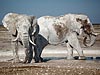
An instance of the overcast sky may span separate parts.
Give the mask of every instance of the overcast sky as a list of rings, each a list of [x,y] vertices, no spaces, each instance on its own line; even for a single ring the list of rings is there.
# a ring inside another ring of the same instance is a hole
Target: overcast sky
[[[20,14],[34,15],[38,17],[40,17],[46,15],[57,16],[69,13],[82,13],[88,15],[92,23],[100,23],[100,0],[0,0],[0,24],[2,24],[2,22],[1,22],[5,14],[10,13],[8,12],[22,13]]]

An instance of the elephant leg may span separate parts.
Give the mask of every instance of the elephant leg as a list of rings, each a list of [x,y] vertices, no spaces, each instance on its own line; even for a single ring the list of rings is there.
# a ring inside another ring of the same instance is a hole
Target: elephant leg
[[[34,60],[35,58],[36,62],[42,62],[43,60],[43,58],[41,56],[43,50],[45,46],[47,46],[49,44],[47,40],[41,35],[37,35],[39,36],[35,39],[36,45],[34,49],[35,55]]]
[[[67,54],[67,59],[74,59],[73,56],[73,49],[69,43],[66,43],[68,53]]]
[[[68,41],[71,46],[78,52],[79,58],[80,59],[85,59],[82,48],[81,47],[79,43],[79,40],[78,40],[76,32],[72,32],[74,33],[70,34],[69,38],[68,36]]]
[[[32,45],[33,44],[29,43],[29,47],[28,58],[28,63],[30,63],[32,61],[33,55]]]
[[[35,51],[34,55],[35,53],[34,57],[35,63],[42,62],[43,60],[43,58],[41,56],[43,49],[44,48],[42,48],[38,46],[34,48],[34,53]]]
[[[38,46],[34,46],[34,57],[35,63],[38,63],[40,59],[39,54],[40,56],[39,48],[36,47]]]
[[[40,62],[43,62],[43,58],[41,56],[43,49],[44,48],[40,48],[39,51],[39,58]]]
[[[14,62],[20,62],[19,56],[18,53],[18,41],[14,42],[12,42],[13,50]]]
[[[33,55],[32,44],[30,42],[29,45],[26,49],[25,52],[26,57],[25,55],[25,58],[24,63],[30,63],[32,61]]]
[[[26,54],[25,58],[24,63],[27,63],[28,59],[28,50],[29,49],[25,48],[25,56]]]

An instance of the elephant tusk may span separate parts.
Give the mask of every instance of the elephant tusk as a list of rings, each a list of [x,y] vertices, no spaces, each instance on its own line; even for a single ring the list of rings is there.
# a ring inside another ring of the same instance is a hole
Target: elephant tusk
[[[29,42],[34,45],[37,45],[32,41],[29,37]]]
[[[96,36],[100,34],[98,33],[92,33],[92,35]]]
[[[17,38],[16,38],[11,41],[14,42],[15,42],[19,39]]]
[[[19,31],[18,34],[16,38],[11,41],[16,42],[19,38],[21,33]]]
[[[34,35],[35,31],[33,31],[32,33],[32,37]]]
[[[33,36],[36,31],[36,25],[34,25],[34,29],[32,33]]]

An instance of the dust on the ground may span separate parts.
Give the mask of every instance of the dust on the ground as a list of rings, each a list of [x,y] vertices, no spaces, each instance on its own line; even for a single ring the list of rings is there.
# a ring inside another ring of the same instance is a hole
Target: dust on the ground
[[[87,60],[89,61],[83,60],[69,60],[61,59],[59,60],[51,60],[46,62],[40,63],[36,63],[26,64],[20,63],[4,62],[0,62],[0,75],[100,75],[100,61],[95,61]]]

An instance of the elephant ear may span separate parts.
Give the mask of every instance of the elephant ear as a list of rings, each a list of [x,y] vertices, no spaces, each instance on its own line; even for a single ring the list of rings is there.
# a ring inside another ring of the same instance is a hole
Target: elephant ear
[[[37,37],[38,34],[40,29],[39,30],[39,25],[37,23],[33,26],[30,26],[29,29],[29,36],[32,36]]]
[[[29,27],[29,42],[33,45],[35,45],[34,41],[37,37],[39,32],[39,24],[38,26],[36,22],[36,25]]]
[[[34,17],[31,17],[30,24],[31,22],[31,26],[29,28],[29,32],[28,30],[29,36],[29,42],[33,45],[35,45],[34,41],[38,35],[39,31],[39,25],[37,25],[36,17],[32,16]]]
[[[32,16],[31,21],[30,20],[31,25],[29,29],[29,35],[31,35],[35,37],[36,37],[39,32],[39,25],[37,23],[37,18],[34,16]]]
[[[36,25],[34,29],[35,29],[35,32],[33,32],[33,36],[36,37],[37,37],[38,34],[40,29],[39,30],[39,26],[36,22]]]
[[[12,35],[16,35],[16,28],[17,18],[18,14],[13,13],[9,13],[5,15],[2,21],[4,27],[8,30],[9,30],[9,31]]]

